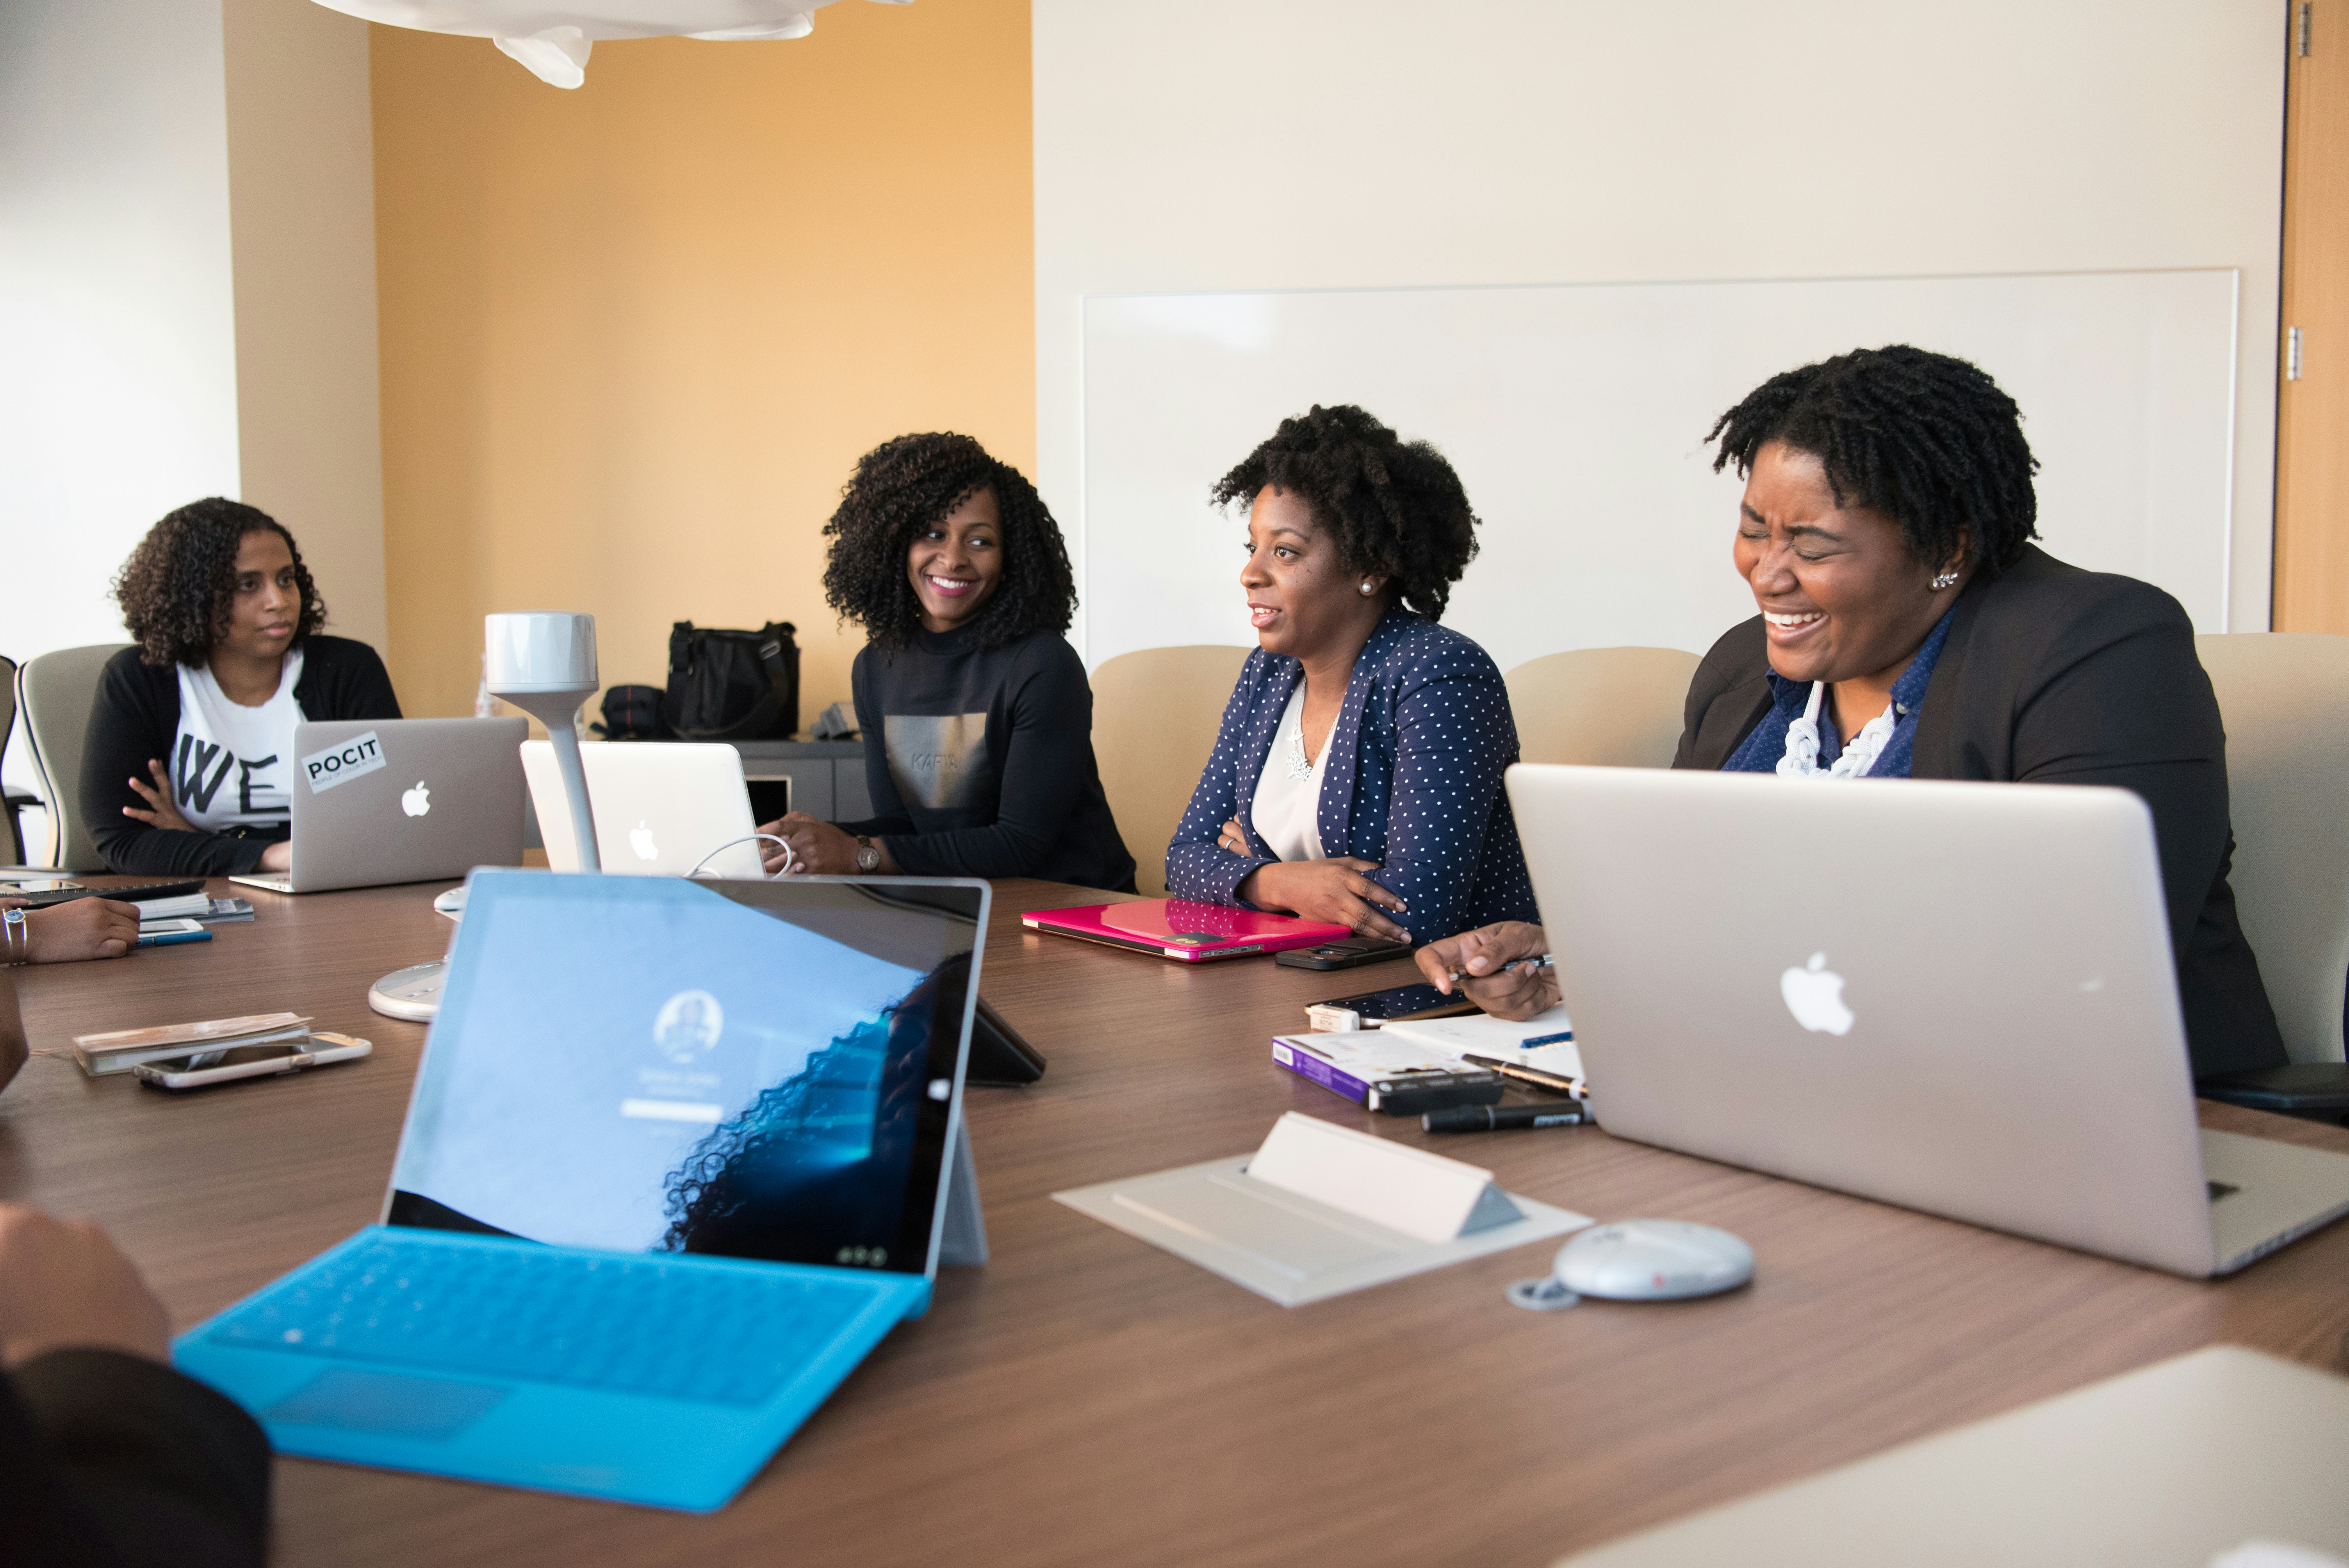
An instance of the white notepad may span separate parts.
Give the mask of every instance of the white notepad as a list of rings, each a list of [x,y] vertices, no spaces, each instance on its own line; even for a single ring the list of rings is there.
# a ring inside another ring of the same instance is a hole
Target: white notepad
[[[1572,1028],[1562,1003],[1528,1020],[1514,1023],[1483,1014],[1386,1024],[1381,1033],[1456,1059],[1467,1053],[1496,1057],[1532,1068],[1578,1079],[1585,1077],[1578,1049],[1571,1037]],[[1528,1041],[1547,1042],[1529,1046]]]

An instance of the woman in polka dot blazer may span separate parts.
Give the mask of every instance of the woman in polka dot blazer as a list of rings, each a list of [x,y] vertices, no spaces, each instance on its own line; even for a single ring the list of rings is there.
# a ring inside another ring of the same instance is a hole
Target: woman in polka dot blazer
[[[1166,880],[1174,897],[1269,909],[1344,924],[1364,934],[1423,941],[1497,920],[1532,920],[1535,903],[1501,777],[1519,753],[1506,691],[1496,665],[1475,642],[1435,624],[1475,548],[1475,519],[1456,474],[1432,445],[1406,442],[1359,407],[1316,407],[1289,420],[1214,488],[1217,506],[1249,501],[1249,534],[1241,581],[1259,638],[1225,712],[1217,742],[1168,851]]]

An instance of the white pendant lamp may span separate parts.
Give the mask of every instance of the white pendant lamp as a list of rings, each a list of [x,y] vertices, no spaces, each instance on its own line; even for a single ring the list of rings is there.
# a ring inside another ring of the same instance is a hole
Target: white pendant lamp
[[[582,86],[585,67],[595,40],[681,36],[717,41],[789,39],[807,36],[813,28],[812,12],[833,0],[316,0],[320,5],[368,21],[418,30],[490,38],[543,81],[562,88]],[[879,0],[885,4],[909,4],[912,0]]]

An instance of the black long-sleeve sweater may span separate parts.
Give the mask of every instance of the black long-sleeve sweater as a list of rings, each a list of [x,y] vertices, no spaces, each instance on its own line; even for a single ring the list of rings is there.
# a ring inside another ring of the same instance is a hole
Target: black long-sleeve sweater
[[[1135,861],[1125,849],[1105,798],[1091,741],[1092,693],[1081,659],[1059,632],[1040,631],[999,649],[980,649],[966,630],[938,634],[917,630],[913,646],[894,653],[867,646],[858,654],[851,675],[854,701],[864,732],[867,779],[874,817],[839,826],[851,832],[883,838],[898,867],[909,874],[1038,878],[1116,891],[1133,891]]]
[[[122,814],[124,807],[147,808],[127,781],[133,777],[147,781],[149,760],[171,758],[181,715],[177,667],[146,665],[134,646],[114,655],[105,667],[88,723],[78,787],[81,810],[95,845],[115,872],[180,877],[236,875],[254,871],[268,843],[287,837],[287,831],[239,835],[156,829]],[[397,719],[402,716],[388,674],[374,648],[353,640],[319,634],[303,640],[303,670],[293,695],[308,720]]]
[[[224,1397],[160,1364],[122,1352],[67,1348],[38,1357],[0,1379],[0,1561],[63,1568],[253,1568],[264,1561],[269,1513],[270,1449],[254,1419]]]

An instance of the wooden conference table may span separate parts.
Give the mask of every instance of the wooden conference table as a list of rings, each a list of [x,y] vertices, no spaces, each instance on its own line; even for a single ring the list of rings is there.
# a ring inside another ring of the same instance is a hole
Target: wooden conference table
[[[1547,1563],[1560,1553],[2217,1340],[2248,1344],[2323,1367],[2349,1357],[2349,1224],[2336,1225],[2219,1284],[2189,1282],[1573,1130],[1433,1140],[1496,1171],[1506,1188],[1604,1218],[1655,1214],[1721,1224],[1748,1238],[1760,1258],[1753,1287],[1706,1302],[1526,1314],[1503,1299],[1506,1282],[1545,1271],[1551,1247],[1532,1246],[1290,1311],[1050,1202],[1051,1191],[1248,1150],[1288,1109],[1418,1141],[1417,1123],[1368,1115],[1269,1063],[1268,1036],[1301,1027],[1308,1001],[1404,981],[1400,964],[1323,975],[1250,959],[1195,968],[1023,933],[1018,912],[1084,900],[1050,883],[999,882],[982,979],[986,995],[1051,1058],[1038,1086],[971,1091],[969,1118],[994,1261],[942,1274],[933,1311],[895,1333],[728,1510],[700,1518],[294,1460],[278,1464],[275,1562],[284,1564]],[[206,943],[16,973],[35,1047],[82,1032],[285,1008],[377,1042],[369,1061],[177,1098],[37,1056],[0,1101],[0,1196],[98,1219],[137,1259],[183,1326],[376,1219],[425,1029],[369,1013],[366,986],[389,969],[439,955],[450,934],[427,885],[286,898],[252,892],[260,916]],[[2210,1123],[2349,1150],[2349,1132],[2206,1105]]]

